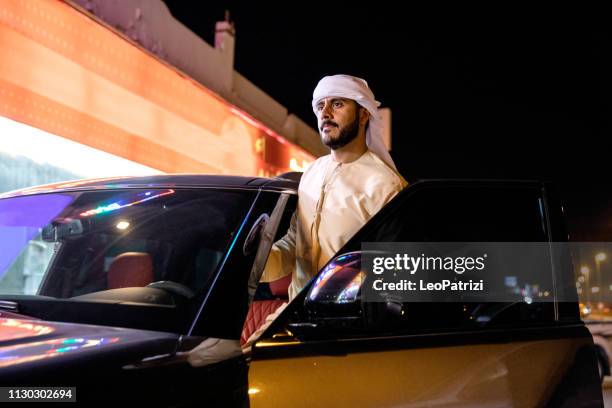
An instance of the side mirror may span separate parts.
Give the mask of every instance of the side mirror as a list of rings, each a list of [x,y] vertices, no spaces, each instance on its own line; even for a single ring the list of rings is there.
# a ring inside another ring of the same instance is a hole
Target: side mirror
[[[357,251],[344,254],[334,258],[319,274],[306,295],[304,305],[309,318],[309,327],[297,327],[292,331],[297,334],[301,333],[305,335],[316,330],[323,331],[349,331],[355,328],[374,328],[381,324],[388,324],[394,321],[399,321],[405,318],[404,304],[400,302],[363,302],[361,296],[361,288],[365,281],[366,275],[361,263],[362,251]]]
[[[352,317],[357,313],[360,307],[360,292],[361,286],[365,277],[365,273],[361,269],[361,252],[351,252],[337,257],[331,260],[319,274],[307,294],[305,300],[305,307],[313,316],[322,315],[328,318],[333,317]]]

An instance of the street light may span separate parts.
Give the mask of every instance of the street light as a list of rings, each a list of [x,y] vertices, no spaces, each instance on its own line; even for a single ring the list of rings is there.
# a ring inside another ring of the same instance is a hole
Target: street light
[[[590,268],[587,266],[582,266],[580,269],[581,274],[585,277],[586,281],[585,285],[586,289],[586,297],[585,302],[587,306],[589,305],[590,291],[591,291],[590,284],[589,275],[590,277]]]
[[[601,288],[601,274],[600,263],[607,260],[607,256],[605,252],[600,252],[595,255],[596,275],[598,288]],[[600,289],[598,292],[598,308],[602,309],[603,305],[601,303],[601,295],[602,291]]]

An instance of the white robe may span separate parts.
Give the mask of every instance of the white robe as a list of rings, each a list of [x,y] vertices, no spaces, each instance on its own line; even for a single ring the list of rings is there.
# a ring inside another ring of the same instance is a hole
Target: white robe
[[[369,150],[356,160],[350,163],[341,163],[334,161],[330,155],[319,158],[306,170],[301,179],[298,191],[298,207],[292,218],[288,233],[273,245],[261,281],[270,282],[292,273],[292,278],[289,290],[289,298],[293,299],[306,284],[361,227],[402,189],[408,184],[405,180],[374,153]]]

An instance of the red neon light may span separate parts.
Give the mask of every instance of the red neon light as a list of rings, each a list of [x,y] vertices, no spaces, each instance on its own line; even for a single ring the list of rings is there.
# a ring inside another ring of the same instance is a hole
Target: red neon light
[[[167,172],[268,175],[290,170],[290,161],[293,157],[297,163],[311,162],[314,157],[286,140],[241,110],[226,102],[209,90],[127,40],[119,34],[65,3],[57,1],[4,0],[0,12],[0,49],[4,50],[0,63],[0,114],[13,119],[112,154]]]

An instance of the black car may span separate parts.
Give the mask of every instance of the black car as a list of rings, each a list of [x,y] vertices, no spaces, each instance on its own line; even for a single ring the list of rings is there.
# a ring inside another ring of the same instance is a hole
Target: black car
[[[550,245],[551,268],[537,285],[548,293],[546,302],[524,296],[514,302],[362,302],[362,243],[436,242],[558,242],[566,240],[560,202],[551,186],[538,182],[428,180],[410,185],[364,226],[285,309],[257,341],[250,352],[206,367],[193,367],[181,356],[208,338],[243,339],[280,303],[286,292],[258,282],[273,242],[284,234],[297,204],[297,182],[293,174],[274,179],[238,177],[180,175],[75,182],[22,190],[1,196],[0,210],[0,387],[76,387],[76,401],[86,403],[125,400],[171,406],[198,404],[209,406],[601,406],[601,390],[592,338],[580,319],[570,258]]]

